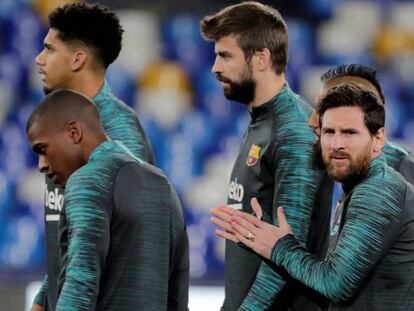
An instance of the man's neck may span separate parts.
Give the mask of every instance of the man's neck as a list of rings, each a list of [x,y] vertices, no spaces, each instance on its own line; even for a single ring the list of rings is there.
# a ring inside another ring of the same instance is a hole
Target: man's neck
[[[344,183],[342,183],[342,188],[345,194],[348,195],[355,187],[357,185],[361,182],[361,180],[353,179],[355,180],[350,180]]]
[[[81,93],[90,99],[91,99],[96,96],[103,86],[104,82],[104,75],[98,75],[94,74],[90,73],[92,74],[85,74],[79,77],[74,81],[73,80],[73,85],[69,88]]]
[[[91,134],[90,137],[92,137],[85,145],[83,149],[83,157],[86,163],[88,162],[91,155],[97,147],[101,146],[100,145],[110,139],[103,133],[99,133],[94,136],[94,138]]]
[[[254,100],[248,105],[249,109],[260,106],[268,102],[273,98],[278,95],[283,88],[286,82],[284,74],[276,75],[272,72],[273,73],[268,73],[263,75],[259,78],[257,80]]]

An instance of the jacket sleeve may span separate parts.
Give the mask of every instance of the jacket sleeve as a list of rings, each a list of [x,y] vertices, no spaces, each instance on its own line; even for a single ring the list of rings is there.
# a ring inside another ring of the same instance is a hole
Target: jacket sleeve
[[[65,208],[66,218],[68,229],[68,240],[67,263],[65,277],[60,294],[58,298],[56,309],[57,311],[94,310],[96,305],[99,288],[99,283],[105,263],[105,259],[110,245],[110,198],[107,198],[105,193],[100,190],[95,183],[88,179],[88,176],[83,175],[79,178],[72,179],[69,187],[69,181],[65,193],[66,204]]]
[[[342,230],[335,249],[325,260],[320,260],[305,250],[292,235],[288,235],[275,244],[272,254],[272,259],[276,264],[285,268],[290,275],[306,285],[319,292],[335,303],[348,300],[355,294],[377,264],[389,250],[400,233],[401,227],[401,208],[405,191],[396,192],[386,191],[387,187],[380,187],[385,190],[378,193],[378,185],[367,185],[354,192],[349,203]]]
[[[36,304],[41,306],[44,307],[47,305],[47,285],[48,287],[47,275],[45,275],[44,279],[40,288],[34,299],[33,304]]]

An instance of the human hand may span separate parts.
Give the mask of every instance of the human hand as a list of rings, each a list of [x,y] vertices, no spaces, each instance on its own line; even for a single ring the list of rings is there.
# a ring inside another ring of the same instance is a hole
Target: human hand
[[[32,311],[44,311],[44,307],[40,305],[36,304],[33,304],[31,310]]]
[[[239,212],[231,215],[230,226],[231,236],[233,239],[241,242],[252,249],[257,253],[265,258],[270,259],[273,246],[282,238],[288,234],[292,234],[292,231],[288,223],[282,207],[278,207],[277,214],[279,221],[279,227],[272,225],[260,220],[253,216],[246,213]],[[262,211],[257,199],[253,198],[251,202],[252,207],[257,216],[259,210]],[[222,236],[224,238],[228,237]]]
[[[236,243],[240,242],[235,236],[232,228],[230,224],[231,220],[231,216],[240,215],[246,214],[243,212],[235,209],[223,204],[211,209],[210,212],[214,217],[211,218],[210,221],[222,229],[215,230],[215,234],[220,237],[230,240]],[[258,219],[261,219],[263,214],[260,206],[258,203],[254,205],[252,204],[253,211]],[[254,199],[257,203],[257,198],[252,198],[251,203]]]
[[[230,221],[231,223],[231,217],[237,214],[238,211],[228,206],[224,205],[220,205],[211,209],[210,213],[214,216],[209,220],[221,229],[215,230],[215,234],[219,237],[238,243],[240,241],[234,236],[234,231],[231,226]]]

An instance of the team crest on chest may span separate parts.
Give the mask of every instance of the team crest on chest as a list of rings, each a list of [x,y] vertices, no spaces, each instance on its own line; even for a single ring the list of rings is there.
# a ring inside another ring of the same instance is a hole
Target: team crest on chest
[[[253,144],[250,149],[247,160],[246,162],[247,166],[254,166],[257,162],[260,157],[260,155],[261,147],[257,145]]]

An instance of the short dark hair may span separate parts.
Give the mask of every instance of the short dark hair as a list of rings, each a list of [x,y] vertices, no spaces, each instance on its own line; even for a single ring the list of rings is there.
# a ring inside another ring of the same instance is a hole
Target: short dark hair
[[[122,38],[123,30],[119,20],[115,13],[111,11],[106,7],[98,4],[77,3],[73,3],[57,8],[49,14],[49,24],[50,28],[57,29],[59,38],[63,41],[70,44],[82,44],[91,49],[99,63],[106,69],[119,55],[122,45]]]
[[[51,126],[58,130],[63,129],[71,119],[82,121],[87,126],[95,132],[100,129],[100,121],[99,114],[94,104],[85,96],[75,91],[66,89],[59,89],[48,94],[35,108],[31,114],[26,124],[26,132],[28,132],[35,122],[39,121]]]
[[[347,65],[342,65],[329,69],[328,71],[321,75],[321,81],[322,83],[336,78],[340,78],[346,76],[350,76],[359,77],[368,81],[375,87],[378,93],[383,104],[385,104],[385,100],[381,86],[376,76],[376,71],[374,68],[360,64],[349,64]]]
[[[288,40],[287,27],[280,13],[275,9],[267,5],[252,1],[248,1],[242,3],[226,7],[215,14],[206,16],[200,21],[201,30],[203,37],[207,40],[216,41],[225,36],[234,35],[247,60],[251,58],[255,52],[268,48],[271,53],[272,63],[277,75],[286,72],[288,53]]]
[[[385,111],[384,106],[376,95],[359,84],[351,82],[338,85],[329,90],[325,97],[322,98],[319,104],[320,121],[319,119],[320,128],[322,126],[321,122],[324,114],[328,109],[346,106],[350,107],[355,106],[360,107],[364,113],[364,123],[372,136],[378,133],[378,130],[385,126]]]

